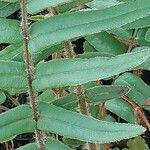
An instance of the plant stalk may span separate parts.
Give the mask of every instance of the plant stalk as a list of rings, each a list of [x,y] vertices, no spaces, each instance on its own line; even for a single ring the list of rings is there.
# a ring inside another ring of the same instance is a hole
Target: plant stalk
[[[28,92],[29,96],[30,104],[32,111],[33,118],[36,122],[36,124],[39,118],[38,105],[36,98],[37,95],[32,86],[33,79],[33,65],[30,52],[29,51],[29,38],[28,27],[27,10],[26,3],[27,5],[27,0],[21,0],[21,11],[22,25],[21,23],[22,28],[23,40],[24,58],[26,70],[27,76],[28,88]],[[45,150],[44,138],[42,132],[36,128],[35,133],[37,142],[40,150]]]
[[[150,132],[150,124],[146,116],[145,115],[143,110],[141,106],[140,106],[133,100],[127,96],[123,96],[122,98],[130,104],[134,110],[138,120],[140,120],[142,120],[149,130]],[[141,125],[143,123],[140,121]]]

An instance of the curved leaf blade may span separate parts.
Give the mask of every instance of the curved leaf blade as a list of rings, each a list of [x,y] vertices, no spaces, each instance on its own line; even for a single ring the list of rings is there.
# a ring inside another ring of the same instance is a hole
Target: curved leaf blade
[[[4,2],[0,1],[0,17],[7,17],[13,13],[17,10],[19,9],[19,3],[18,2],[14,3],[12,3]]]
[[[42,103],[41,103],[39,107],[39,110],[41,114],[41,117],[38,122],[37,126],[40,130],[44,131],[48,131],[56,133],[69,138],[76,139],[83,141],[91,142],[106,143],[117,141],[124,139],[127,139],[138,135],[143,133],[146,129],[138,125],[128,124],[124,124],[114,123],[97,120],[91,117],[86,116],[60,108],[59,108],[55,106]]]
[[[0,131],[0,142],[2,142],[6,141],[11,138],[19,134],[30,132],[33,132],[35,129],[36,124],[34,120],[32,118],[32,113],[30,107],[27,105],[22,105],[0,114]]]
[[[111,99],[118,98],[122,97],[123,96],[129,92],[129,88],[126,86],[116,86],[112,85],[108,86],[106,85],[102,85],[104,86],[98,86],[85,90],[85,94],[87,97],[88,103],[99,103],[104,102]]]
[[[0,37],[0,43],[17,43],[21,41],[22,40],[22,36],[20,30],[20,22],[16,20],[10,19],[8,19],[0,18],[0,30],[1,28],[0,32],[1,36]]]
[[[42,21],[34,23],[31,28],[31,39],[29,43],[29,49],[31,49],[34,51],[40,51],[41,49],[45,49],[50,47],[51,46],[59,43],[76,37],[85,36],[91,34],[97,33],[106,30],[108,30],[121,27],[122,26],[132,22],[139,19],[150,15],[150,5],[149,0],[145,0],[143,1],[133,1],[130,3],[125,3],[112,7],[101,10],[95,10],[81,11],[73,13],[68,13],[61,15],[57,15],[57,16],[42,20]]]
[[[1,60],[0,63],[0,89],[8,90],[9,92],[14,93],[23,92],[27,90],[27,83],[26,78],[25,67],[23,63],[13,61],[9,61]]]
[[[130,123],[135,123],[136,119],[134,113],[134,111],[131,105],[126,102],[122,99],[115,99],[107,101],[105,103],[106,110],[107,109],[118,116]]]
[[[116,79],[114,83],[116,85],[125,85],[130,87],[131,89],[127,95],[132,99],[139,105],[143,105],[145,100],[149,98],[150,98],[150,88],[142,79],[131,73],[127,73],[123,74]],[[145,108],[149,110],[150,110],[150,107],[148,106],[143,107]]]
[[[103,57],[99,57],[87,59],[69,59],[55,60],[48,62],[40,64],[37,66],[35,74],[35,79],[33,82],[33,87],[38,91],[39,91],[50,88],[59,87],[69,86],[73,86],[85,83],[92,81],[106,78],[111,77],[120,73],[131,70],[135,67],[143,63],[150,56],[150,52],[149,50],[145,50],[143,51],[137,52],[119,55],[115,57],[109,58]]]

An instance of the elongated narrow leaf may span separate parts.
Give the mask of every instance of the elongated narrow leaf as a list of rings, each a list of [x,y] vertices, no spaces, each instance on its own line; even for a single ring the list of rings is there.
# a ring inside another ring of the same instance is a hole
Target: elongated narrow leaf
[[[122,99],[115,99],[107,101],[105,103],[106,110],[107,109],[113,113],[117,115],[128,122],[133,123],[135,123],[136,119],[134,115],[134,111],[131,105],[126,102]]]
[[[42,10],[47,9],[45,8],[55,7],[61,5],[65,5],[63,4],[71,5],[67,3],[76,3],[77,6],[81,4],[87,3],[88,2],[92,0],[79,0],[81,1],[77,0],[29,0],[28,4],[27,5],[27,9],[29,13],[34,14],[40,12]]]
[[[6,90],[7,90],[13,93],[23,92],[27,89],[25,67],[23,63],[12,61],[5,61],[1,60],[0,63],[0,88]]]
[[[6,99],[6,98],[5,94],[1,91],[0,92],[0,104],[4,103]]]
[[[94,47],[95,49],[96,50],[100,52],[111,54],[115,55],[125,53],[126,49],[125,46],[111,35],[106,32],[103,32],[89,36],[86,37],[86,39],[90,44],[90,45]]]
[[[122,4],[102,10],[93,10],[70,13],[67,13],[62,15],[58,15],[33,24],[31,28],[31,39],[29,45],[29,49],[32,49],[33,51],[37,51],[37,52],[43,49],[50,47],[51,45],[59,43],[73,38],[87,35],[97,33],[104,30],[107,30],[120,27],[124,25],[139,19],[150,15],[150,5],[149,0],[143,0],[142,2],[140,1],[134,1],[130,3],[126,3]]]
[[[15,12],[15,11],[19,9],[19,3],[18,2],[14,3],[12,3],[4,2],[0,1],[0,17],[6,17],[10,15]]]
[[[50,149],[55,150],[73,150],[61,142],[53,138],[49,137],[46,139],[45,146],[46,150],[52,150]],[[37,143],[32,143],[28,144],[17,149],[15,150],[30,150],[28,149],[33,150],[38,150],[39,149]]]
[[[150,56],[150,52],[149,50],[145,50],[145,51],[136,52],[120,55],[117,56],[112,58],[100,57],[93,58],[87,59],[69,59],[55,60],[45,63],[38,65],[36,69],[35,75],[35,79],[33,83],[34,88],[38,91],[40,91],[49,88],[57,87],[72,86],[89,82],[90,81],[107,78],[132,69],[133,68],[143,63]]]
[[[11,138],[15,136],[23,133],[32,132],[34,131],[36,125],[35,124],[34,120],[32,118],[32,113],[30,107],[27,105],[23,105],[18,107],[17,107],[1,114],[0,115],[0,142],[2,142],[6,141]]]
[[[126,86],[120,86],[113,85],[109,86],[97,86],[90,88],[85,89],[85,94],[87,98],[87,102],[90,103],[99,103],[104,102],[111,99],[115,98],[119,98],[124,95],[129,91],[129,88]],[[68,95],[60,98],[56,100],[52,101],[52,104],[56,106],[64,108],[69,110],[73,110],[78,107],[77,101],[76,94],[72,93]],[[47,97],[46,99],[50,101],[50,97]],[[42,94],[41,95],[42,97]]]
[[[0,39],[0,43],[16,43],[21,41],[22,39],[22,37],[20,31],[20,22],[16,20],[0,18],[0,30],[1,28],[0,32],[0,36],[1,34]]]
[[[41,115],[41,117],[37,123],[37,127],[41,130],[53,132],[69,138],[76,139],[83,141],[95,142],[102,143],[106,143],[116,141],[133,137],[143,133],[145,130],[144,128],[138,125],[128,124],[124,124],[114,123],[102,121],[97,120],[91,117],[86,116],[60,108],[57,107],[52,105],[44,104],[40,104],[39,110]]]
[[[115,98],[118,98],[128,93],[129,89],[128,87],[124,86],[118,86],[110,85],[112,86],[107,86],[103,85],[105,86],[98,86],[91,88],[87,89],[85,92],[85,93],[88,98],[89,99],[87,99],[89,103],[95,103],[106,102],[104,101],[108,100]]]
[[[130,87],[131,89],[127,95],[137,103],[137,104],[142,105],[143,105],[145,100],[149,98],[150,98],[150,87],[145,83],[138,77],[131,73],[126,73],[124,74],[123,74],[115,80],[114,84],[125,85]],[[146,106],[148,107],[144,107],[149,110],[150,110],[150,107]]]

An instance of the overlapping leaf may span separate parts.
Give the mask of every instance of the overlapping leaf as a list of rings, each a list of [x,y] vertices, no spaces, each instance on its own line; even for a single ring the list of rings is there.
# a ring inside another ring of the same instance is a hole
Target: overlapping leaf
[[[39,112],[40,110],[41,117],[38,122],[37,127],[41,130],[53,132],[69,138],[76,139],[83,141],[95,142],[102,143],[106,143],[116,141],[133,137],[143,133],[146,130],[142,127],[137,125],[129,124],[124,124],[114,123],[97,120],[93,118],[86,116],[60,108],[59,108],[55,106],[42,103],[41,103],[39,107]]]
[[[86,39],[89,43],[96,51],[103,52],[103,53],[115,55],[124,53],[126,50],[125,46],[111,35],[106,32],[102,32],[97,34],[91,35],[86,37]]]
[[[87,99],[88,101],[86,102],[93,103],[97,103],[104,102],[111,99],[115,98],[119,98],[119,97],[123,96],[128,93],[129,89],[128,87],[124,86],[108,86],[102,85],[104,86],[98,86],[91,88],[87,89],[85,92],[86,95],[88,99]]]
[[[116,79],[114,83],[118,85],[118,84],[121,85],[125,85],[130,87],[131,89],[127,95],[138,104],[141,105],[143,105],[145,100],[149,98],[150,98],[150,87],[145,83],[138,77],[131,73],[127,73],[123,74],[119,77]],[[150,108],[148,106],[144,108],[146,108],[146,109],[150,110]]]
[[[16,43],[21,41],[22,40],[22,36],[20,32],[20,22],[16,20],[10,19],[8,19],[0,18],[0,30],[1,28],[0,32],[1,36],[0,37],[0,43]]]
[[[30,107],[27,105],[24,105],[17,107],[6,112],[0,114],[0,142],[2,142],[6,141],[15,136],[24,133],[33,132],[35,129],[35,122],[32,118],[32,113]]]
[[[113,113],[120,117],[128,122],[133,123],[135,123],[136,119],[134,113],[134,111],[131,105],[123,100],[124,99],[115,99],[107,101],[106,101],[105,105],[106,109],[107,109]]]
[[[96,80],[107,78],[132,69],[133,68],[143,63],[150,55],[150,51],[148,50],[149,49],[138,52],[136,52],[127,54],[119,55],[113,58],[99,57],[87,59],[69,59],[55,60],[48,62],[39,64],[36,69],[35,75],[35,79],[33,83],[34,88],[38,91],[39,91],[50,88],[56,87],[73,86],[85,83]]]
[[[18,2],[14,3],[12,3],[4,2],[0,1],[0,17],[6,17],[10,15],[15,12],[15,11],[19,9],[19,3]]]
[[[101,10],[94,10],[84,11],[60,15],[53,17],[51,17],[42,21],[33,24],[31,28],[31,40],[29,44],[30,49],[37,52],[41,50],[41,49],[45,49],[51,46],[51,45],[59,43],[73,38],[87,35],[97,33],[104,30],[107,30],[120,27],[124,25],[132,22],[139,19],[150,15],[150,5],[149,0],[145,0],[143,1],[132,1],[131,3],[127,3],[121,4],[116,6]]]
[[[12,61],[7,61],[1,60],[0,63],[0,89],[8,90],[9,91],[13,93],[23,92],[27,90],[26,80],[26,76],[25,67],[23,63]]]

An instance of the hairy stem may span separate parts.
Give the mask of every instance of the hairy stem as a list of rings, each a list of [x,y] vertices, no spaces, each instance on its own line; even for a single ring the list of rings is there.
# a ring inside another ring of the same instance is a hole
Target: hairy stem
[[[133,32],[133,34],[131,39],[131,43],[129,45],[127,52],[131,52],[131,51],[133,47],[133,45],[134,47],[136,42],[134,41],[137,39],[135,39],[137,35],[138,31],[138,29],[135,29]]]
[[[21,23],[22,27],[23,40],[24,58],[26,69],[27,74],[28,90],[29,97],[31,109],[32,109],[33,117],[33,119],[37,122],[39,118],[38,105],[36,100],[36,96],[37,96],[35,91],[34,90],[32,86],[33,78],[33,65],[30,52],[29,51],[28,45],[29,43],[29,38],[28,27],[27,10],[26,6],[27,2],[27,0],[21,0],[21,9],[22,25]],[[36,128],[35,133],[37,142],[40,150],[45,150],[44,140],[42,132],[40,131]]]
[[[142,107],[141,107],[136,103],[134,103],[136,102],[127,96],[123,96],[122,98],[130,104],[134,110],[138,120],[142,120],[149,130],[150,130],[150,124],[146,116],[145,115],[143,110]],[[140,122],[141,124],[143,123],[141,122]]]

